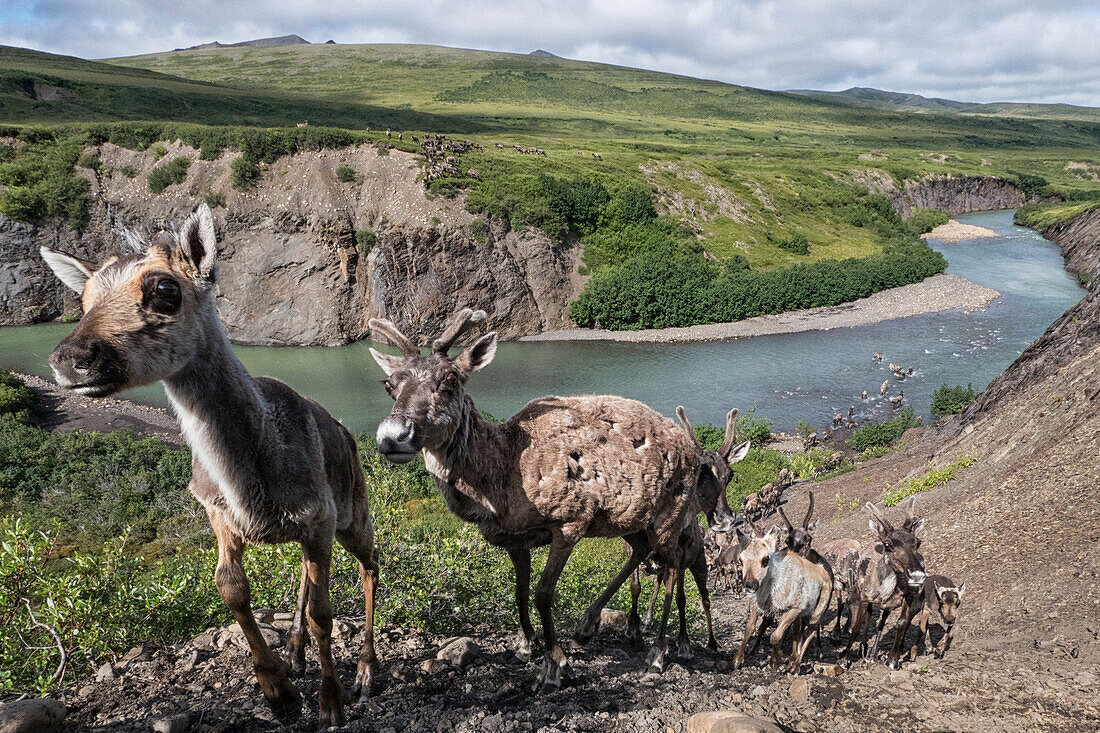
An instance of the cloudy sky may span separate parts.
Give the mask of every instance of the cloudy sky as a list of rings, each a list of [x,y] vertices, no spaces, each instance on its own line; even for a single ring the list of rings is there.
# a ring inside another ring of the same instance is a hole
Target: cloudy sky
[[[316,43],[332,38],[341,43],[408,42],[519,52],[542,48],[567,57],[668,71],[772,89],[809,88],[837,90],[853,86],[866,86],[969,101],[1035,101],[1100,106],[1100,4],[1095,0],[1014,1],[1010,0],[922,0],[903,2],[887,0],[540,0],[409,0],[384,2],[341,0],[192,0],[4,0],[0,5],[0,43],[92,58],[153,52],[215,40],[227,42],[294,33]]]

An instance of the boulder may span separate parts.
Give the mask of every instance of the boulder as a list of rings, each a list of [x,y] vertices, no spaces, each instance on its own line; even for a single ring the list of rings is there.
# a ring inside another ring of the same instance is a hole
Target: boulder
[[[102,665],[95,673],[95,680],[98,682],[103,682],[113,680],[116,678],[116,673],[112,665],[109,662]]]
[[[600,622],[602,626],[618,629],[625,628],[627,620],[627,616],[622,610],[610,609],[605,608],[601,612]]]
[[[685,727],[685,733],[782,733],[782,729],[773,721],[749,716],[739,711],[725,710],[697,713],[689,718]]]
[[[14,701],[0,706],[0,733],[53,733],[61,731],[67,711],[64,705],[59,701],[47,698],[39,698]]]
[[[474,640],[468,637],[459,637],[445,642],[436,654],[436,660],[444,661],[456,667],[462,667],[467,665],[479,655],[480,649]]]
[[[794,701],[802,703],[808,702],[810,698],[811,688],[809,681],[803,677],[799,677],[794,680],[790,686],[789,691],[790,696]]]
[[[280,648],[283,644],[283,640],[278,630],[266,623],[258,624],[262,636],[266,644],[271,648]],[[250,649],[242,629],[239,624],[235,622],[227,627],[226,630],[231,633],[233,642],[238,646],[244,649]]]
[[[189,717],[187,713],[163,717],[152,722],[151,728],[154,733],[184,733],[189,724]]]

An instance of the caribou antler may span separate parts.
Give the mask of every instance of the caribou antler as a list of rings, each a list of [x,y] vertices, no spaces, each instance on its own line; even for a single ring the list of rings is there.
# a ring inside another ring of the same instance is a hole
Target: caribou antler
[[[809,522],[812,516],[814,505],[814,495],[812,491],[808,492],[809,498],[809,502],[808,509],[802,524],[802,528],[808,530]]]
[[[702,450],[702,448],[687,417],[686,412],[682,406],[677,406],[676,410],[676,414],[688,435],[695,445],[697,449]]]
[[[736,436],[736,425],[738,417],[738,409],[734,408],[727,414],[726,425],[726,431],[724,441],[719,451],[719,455],[725,460],[728,460],[731,449],[732,450]]]
[[[407,357],[421,355],[418,347],[409,339],[389,320],[377,318],[373,318],[369,320],[368,325],[371,329],[382,333],[390,343],[397,347],[402,351],[403,355]]]
[[[794,532],[795,530],[785,513],[782,507],[778,508],[779,513],[783,519],[786,524],[789,531]]]
[[[876,507],[873,503],[869,502],[865,504],[865,509],[882,524],[883,528],[888,532],[893,530],[892,524],[888,521],[883,512]]]
[[[450,324],[441,336],[432,343],[432,351],[445,356],[454,342],[463,331],[469,326],[483,321],[487,316],[486,312],[482,310],[475,311],[469,308],[462,308],[453,318]]]

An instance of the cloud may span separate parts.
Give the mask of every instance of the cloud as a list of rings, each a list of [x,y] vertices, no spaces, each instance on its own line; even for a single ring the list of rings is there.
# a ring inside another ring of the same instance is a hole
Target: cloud
[[[154,52],[216,40],[227,42],[294,33],[313,41],[426,43],[526,53],[539,47],[572,58],[647,68],[772,89],[865,86],[971,101],[1017,101],[1054,102],[1100,106],[1100,11],[1092,1],[1064,0],[1041,9],[1035,2],[1002,0],[884,3],[879,0],[808,0],[796,3],[783,0],[519,0],[515,2],[411,0],[401,3],[343,0],[278,0],[274,2],[206,0],[184,3],[161,0],[10,0],[0,11],[0,43],[92,58]]]

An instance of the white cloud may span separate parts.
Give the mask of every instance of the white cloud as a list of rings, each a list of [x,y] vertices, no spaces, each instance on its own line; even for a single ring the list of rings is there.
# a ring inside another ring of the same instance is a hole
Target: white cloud
[[[643,67],[773,89],[866,86],[972,101],[1062,102],[1100,106],[1100,12],[1093,1],[1066,0],[1038,10],[1034,2],[1003,0],[885,3],[878,0],[812,0],[797,3],[784,0],[604,0],[520,0],[516,2],[408,0],[402,4],[348,0],[279,0],[272,2],[205,0],[183,3],[160,0],[16,0],[0,11],[0,43],[92,58],[153,52],[215,40],[226,42],[295,32],[312,41],[426,43],[519,52],[542,48],[572,58]]]

